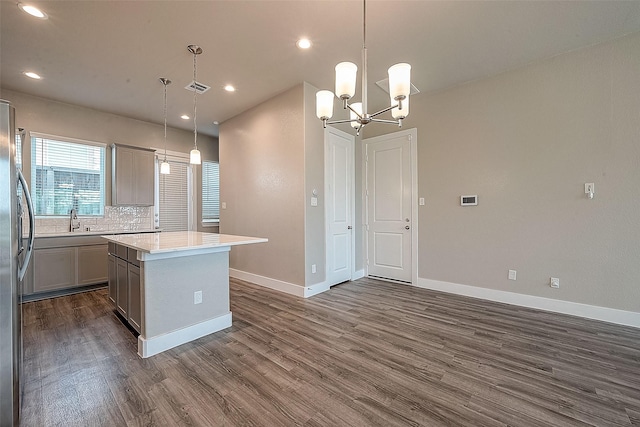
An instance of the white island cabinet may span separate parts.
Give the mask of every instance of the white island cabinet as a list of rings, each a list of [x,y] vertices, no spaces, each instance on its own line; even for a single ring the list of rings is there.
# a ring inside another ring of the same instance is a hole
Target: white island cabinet
[[[114,245],[116,251],[126,252],[129,262],[135,260],[139,265],[139,279],[126,281],[137,286],[123,285],[124,278],[109,276],[109,283],[118,287],[118,291],[127,293],[126,298],[117,298],[120,313],[139,313],[140,321],[132,325],[140,334],[138,338],[138,354],[145,358],[231,326],[232,318],[229,302],[229,253],[231,246],[268,242],[263,238],[196,232],[163,232],[152,234],[134,234],[107,236],[101,236]],[[128,322],[139,316],[124,315]],[[110,269],[110,274],[117,269]]]

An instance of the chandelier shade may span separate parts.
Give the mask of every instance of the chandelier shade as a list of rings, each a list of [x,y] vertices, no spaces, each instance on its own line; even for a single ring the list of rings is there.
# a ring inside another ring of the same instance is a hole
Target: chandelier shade
[[[355,94],[357,75],[357,65],[351,62],[342,62],[336,65],[335,70],[336,75],[335,82],[335,93],[338,98],[343,99],[351,99]]]
[[[362,104],[360,101],[359,103],[355,103],[351,105],[350,117],[351,121],[350,123],[351,125],[354,129],[358,129],[360,125],[359,121],[358,123],[358,118],[363,115],[362,114]]]
[[[406,118],[409,114],[409,97],[407,97],[401,102],[402,105],[402,109],[399,108],[399,106],[396,107],[391,110],[392,117],[395,119],[402,119]],[[395,102],[392,98],[391,101],[391,105]]]
[[[334,95],[331,91],[325,90],[321,90],[316,93],[316,114],[319,119],[330,119],[333,115],[333,106]]]
[[[392,100],[402,100],[409,97],[411,88],[410,77],[411,65],[406,63],[401,63],[391,66],[388,70],[390,95]]]

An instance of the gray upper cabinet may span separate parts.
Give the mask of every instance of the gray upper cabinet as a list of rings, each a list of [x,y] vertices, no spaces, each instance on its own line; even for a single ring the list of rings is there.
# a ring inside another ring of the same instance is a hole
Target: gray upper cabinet
[[[154,184],[155,162],[155,151],[153,150],[117,144],[112,144],[112,205],[117,206],[150,206],[154,204]]]

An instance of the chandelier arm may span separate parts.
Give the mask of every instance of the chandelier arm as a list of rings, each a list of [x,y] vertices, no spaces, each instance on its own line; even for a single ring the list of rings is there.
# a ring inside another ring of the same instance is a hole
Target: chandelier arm
[[[327,120],[327,124],[336,124],[349,123],[354,120],[348,119],[344,120],[328,121]]]
[[[396,104],[381,110],[377,112],[370,115],[372,118],[379,115],[392,110],[393,109],[398,107],[399,105],[400,104]]]
[[[351,105],[347,104],[346,104],[348,109],[353,112],[357,115],[359,119],[362,119],[363,117],[364,112],[361,114],[353,108],[352,107]],[[349,120],[347,121],[351,121],[353,120]]]
[[[378,119],[371,119],[372,122],[383,123],[395,124],[399,124],[401,123],[397,120]]]

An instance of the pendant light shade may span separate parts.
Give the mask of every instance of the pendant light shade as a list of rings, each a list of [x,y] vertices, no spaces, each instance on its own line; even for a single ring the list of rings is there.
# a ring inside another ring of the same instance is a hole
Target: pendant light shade
[[[331,91],[327,90],[321,90],[316,93],[316,113],[318,118],[323,120],[330,119],[333,115],[334,95]]]
[[[167,143],[167,86],[172,83],[170,79],[164,78],[159,78],[160,82],[164,85],[164,107],[163,111],[164,115],[164,158],[160,166],[160,173],[165,175],[170,173],[170,165],[167,161],[166,155]]]
[[[164,159],[161,164],[160,167],[160,173],[163,174],[170,174],[170,164]]]
[[[349,99],[353,97],[355,93],[356,82],[357,78],[357,65],[350,62],[342,62],[337,64],[335,68],[336,75],[335,82],[335,93],[338,98],[345,99]]]
[[[404,63],[400,63],[392,66],[388,69],[389,81],[389,89],[392,100],[398,100],[408,98],[411,90],[410,77],[410,72],[411,68],[410,64]]]
[[[201,155],[200,151],[196,148],[195,148],[190,151],[190,163],[193,164],[197,165],[201,164]]]

